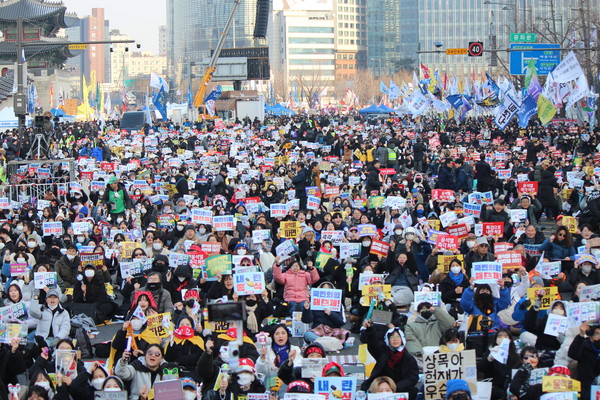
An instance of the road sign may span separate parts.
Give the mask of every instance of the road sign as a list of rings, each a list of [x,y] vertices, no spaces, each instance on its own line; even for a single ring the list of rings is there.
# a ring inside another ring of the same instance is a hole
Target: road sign
[[[511,33],[510,36],[510,41],[513,42],[536,43],[536,34],[534,33]]]
[[[446,49],[446,55],[467,55],[468,53],[468,49],[466,48],[448,48],[450,49]]]
[[[87,49],[87,45],[85,44],[70,44],[69,46],[68,44],[68,49],[71,50],[82,50]]]
[[[560,45],[556,44],[514,44],[509,45],[511,50],[526,50],[524,51],[510,51],[510,71],[511,75],[525,75],[527,71],[526,70],[530,60],[534,60],[538,75],[548,75],[555,66],[559,64],[561,60],[560,57]]]
[[[469,42],[468,51],[468,55],[472,57],[478,57],[482,56],[483,52],[483,42]]]

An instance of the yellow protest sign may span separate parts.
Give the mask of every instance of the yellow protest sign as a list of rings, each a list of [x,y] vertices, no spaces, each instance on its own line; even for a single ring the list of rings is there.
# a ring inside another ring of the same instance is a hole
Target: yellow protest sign
[[[387,299],[391,298],[391,285],[384,285],[376,284],[374,285],[364,285],[361,290],[362,296],[360,300],[361,305],[366,306],[370,306],[372,299],[378,300]]]
[[[571,199],[570,198],[573,191],[573,189],[569,188],[563,188],[562,191],[562,198],[565,200]]]
[[[122,258],[132,258],[132,254],[133,252],[139,245],[138,243],[130,241],[124,241],[126,242],[121,242],[121,252]]]
[[[457,259],[462,263],[460,264],[464,265],[464,257],[461,253],[461,255],[439,255],[438,253],[437,265],[437,269],[442,273],[449,273],[450,269],[449,270],[451,262],[455,259]]]
[[[540,95],[537,102],[538,110],[538,116],[542,124],[542,125],[546,125],[554,117],[556,113],[556,109],[552,103],[552,102],[542,95]]]
[[[528,288],[527,296],[533,305],[538,297],[541,296],[541,304],[540,309],[548,309],[553,301],[558,299],[558,287],[545,287],[543,288]]]
[[[562,219],[561,223],[568,228],[569,232],[573,234],[577,233],[578,227],[578,223],[575,217],[569,216],[564,216]]]
[[[542,391],[547,393],[554,392],[560,392],[581,391],[581,384],[579,381],[572,379],[568,377],[556,376],[542,376]]]
[[[323,252],[318,252],[318,253],[315,259],[315,267],[318,269],[322,270],[326,264],[328,260],[332,257],[332,254]]]
[[[441,224],[440,220],[436,219],[428,219],[427,222],[432,229],[436,230],[440,230],[441,226]]]
[[[300,236],[301,230],[299,221],[283,221],[280,225],[280,236],[284,238],[292,239],[296,239]]]
[[[172,333],[173,329],[171,322],[171,313],[162,313],[158,314],[151,315],[147,317],[147,326],[149,330],[155,333],[157,337],[163,338],[167,337]]]

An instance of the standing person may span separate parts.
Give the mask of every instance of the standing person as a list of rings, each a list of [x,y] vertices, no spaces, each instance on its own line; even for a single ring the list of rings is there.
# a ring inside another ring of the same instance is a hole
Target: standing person
[[[485,160],[485,153],[480,153],[480,160],[476,163],[475,168],[475,179],[477,179],[477,192],[486,192],[490,190],[490,184],[492,177],[492,170],[489,164]]]
[[[307,202],[306,185],[310,178],[310,173],[305,167],[304,162],[298,162],[296,165],[296,176],[292,179],[292,183],[294,186],[296,197],[300,200],[299,209],[301,210],[305,210],[307,206]]]
[[[381,191],[382,183],[380,179],[380,173],[379,169],[381,165],[379,161],[375,160],[373,164],[368,166],[368,174],[365,189],[368,195],[370,195],[372,191]]]
[[[546,218],[550,220],[555,220],[559,213],[557,195],[559,186],[556,178],[554,175],[553,168],[551,169],[545,167],[541,172],[541,177],[539,185],[539,190],[538,199],[546,215]]]
[[[109,208],[110,218],[112,222],[118,221],[119,217],[123,218],[125,211],[131,209],[133,206],[132,201],[127,191],[122,183],[120,183],[116,177],[111,177],[109,180],[102,199],[102,203],[110,206]]]
[[[453,162],[451,158],[447,158],[444,162],[444,164],[440,169],[438,174],[437,187],[438,189],[454,190],[455,183],[453,167],[452,166]]]
[[[423,163],[424,155],[426,148],[424,144],[422,142],[420,138],[417,138],[416,142],[413,147],[414,162],[415,166],[415,170],[419,172],[424,172],[423,169]]]
[[[455,162],[456,166],[455,173],[455,180],[454,191],[460,193],[460,194],[469,192],[472,186],[472,184],[469,188],[469,178],[467,170],[466,170],[464,161],[462,158],[458,158]]]
[[[578,361],[577,376],[578,380],[581,381],[582,393],[581,399],[587,399],[590,395],[590,388],[598,375],[600,375],[600,357],[597,355],[600,354],[600,326],[591,327],[585,322],[579,326],[579,335],[577,335],[569,347],[568,356],[574,360]]]
[[[212,196],[219,195],[223,195],[229,198],[228,194],[230,190],[229,186],[226,183],[226,179],[228,171],[226,166],[222,166],[219,172],[212,182],[211,184],[210,193]]]

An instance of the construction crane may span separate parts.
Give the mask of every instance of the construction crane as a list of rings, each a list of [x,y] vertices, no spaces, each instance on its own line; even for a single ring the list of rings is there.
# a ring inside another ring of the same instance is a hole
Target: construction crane
[[[216,65],[233,20],[238,7],[240,3],[240,0],[234,0],[234,3],[226,24],[211,58],[202,78],[201,82],[193,102],[194,107],[198,108],[198,120],[205,119],[214,119],[208,114],[204,103],[205,95],[207,90],[208,84],[212,79],[213,75],[216,70]]]

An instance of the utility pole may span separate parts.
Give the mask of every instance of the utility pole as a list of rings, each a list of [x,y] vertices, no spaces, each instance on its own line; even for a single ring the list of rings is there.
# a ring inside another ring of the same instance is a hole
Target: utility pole
[[[17,20],[17,69],[16,73],[17,79],[17,92],[14,97],[14,112],[18,119],[18,132],[20,137],[25,126],[25,119],[27,111],[27,96],[24,91],[24,87],[23,82],[25,74],[24,71],[24,63],[23,34],[23,18],[19,17]]]

